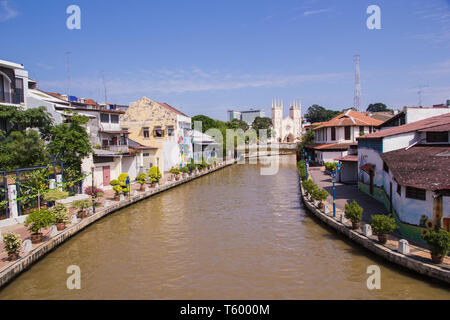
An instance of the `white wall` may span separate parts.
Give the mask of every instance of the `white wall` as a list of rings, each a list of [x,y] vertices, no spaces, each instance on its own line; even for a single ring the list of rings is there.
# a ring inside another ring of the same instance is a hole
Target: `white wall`
[[[440,115],[448,113],[450,113],[450,108],[406,108],[405,117],[405,119],[407,124],[413,122]]]
[[[387,152],[400,149],[405,148],[409,146],[416,141],[420,137],[414,132],[408,132],[410,133],[397,134],[399,135],[384,137],[383,140],[383,153]]]

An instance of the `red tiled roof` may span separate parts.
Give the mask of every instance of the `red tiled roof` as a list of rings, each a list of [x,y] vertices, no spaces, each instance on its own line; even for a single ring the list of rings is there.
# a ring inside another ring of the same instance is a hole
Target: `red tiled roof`
[[[429,128],[421,129],[417,131],[421,132],[429,132],[450,131],[450,123],[442,125],[441,126],[437,126]]]
[[[335,158],[334,160],[340,161],[344,161],[357,162],[358,160],[358,156],[356,155],[345,155],[347,156],[339,157]]]
[[[433,191],[450,188],[450,170],[447,169],[450,162],[450,145],[417,145],[407,150],[403,149],[388,152],[381,154],[381,158],[385,161],[387,165],[400,185],[405,186],[409,186]]]
[[[184,116],[188,117],[188,116],[177,109],[166,103],[162,103],[158,102],[158,103],[171,111]]]
[[[356,145],[356,143],[336,143],[332,144],[319,144],[307,145],[306,147],[311,149],[320,150],[346,150],[353,145]]]
[[[371,164],[365,164],[361,166],[360,165],[360,169],[367,172],[373,171],[375,167],[375,165]]]
[[[383,123],[383,121],[372,118],[367,116],[362,113],[353,110],[349,110],[339,115],[317,127],[313,129],[316,130],[325,127],[349,126],[377,126]]]
[[[364,139],[377,139],[385,137],[409,132],[418,131],[425,129],[429,129],[435,127],[439,127],[445,125],[450,124],[450,110],[449,113],[432,117],[422,120],[399,126],[389,128],[372,133],[356,138],[357,140]]]

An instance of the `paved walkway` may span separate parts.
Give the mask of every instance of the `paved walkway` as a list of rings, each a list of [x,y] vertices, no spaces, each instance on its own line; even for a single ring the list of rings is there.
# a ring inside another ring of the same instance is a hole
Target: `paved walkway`
[[[374,214],[388,213],[384,205],[362,192],[358,190],[357,186],[353,185],[348,185],[340,183],[335,183],[336,207],[336,217],[339,221],[341,215],[344,214],[345,204],[349,203],[353,200],[357,201],[359,205],[364,208],[363,215],[363,220],[361,227],[366,223],[370,223],[370,216]],[[332,208],[333,199],[332,198],[332,183],[331,176],[325,174],[325,167],[310,167],[309,172],[311,179],[321,188],[326,190],[330,195],[326,201],[329,205],[330,211],[329,215],[333,215]],[[410,243],[410,252],[408,256],[426,263],[431,263],[430,251],[427,248],[426,244],[409,241]],[[388,240],[385,246],[393,250],[398,249],[398,241],[403,237],[397,232],[388,235]],[[450,256],[446,256],[444,262],[440,266],[446,269],[450,270]],[[377,236],[373,235],[368,237],[377,242]]]
[[[358,190],[357,185],[348,185],[337,182],[335,184],[336,207],[342,210],[345,210],[345,204],[349,203],[355,200],[360,206],[364,208],[363,215],[363,222],[370,222],[370,217],[375,214],[386,214],[387,211],[384,205],[366,194]],[[325,189],[329,194],[328,201],[331,205],[330,210],[332,210],[332,205],[333,201],[332,194],[333,194],[332,179],[330,175],[325,174],[325,167],[310,167],[309,171],[313,180],[321,189]]]

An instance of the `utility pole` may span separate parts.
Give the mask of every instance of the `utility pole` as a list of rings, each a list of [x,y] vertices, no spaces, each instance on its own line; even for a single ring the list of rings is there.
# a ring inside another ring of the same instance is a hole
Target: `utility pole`
[[[418,88],[418,99],[419,97],[418,106],[421,107],[422,105],[422,93],[424,88],[428,87],[428,85],[419,85]]]
[[[107,93],[105,79],[103,69],[101,72],[102,80],[104,89],[104,93],[105,105],[107,102]]]
[[[354,58],[355,64],[355,82],[354,101],[354,108],[359,112],[360,112],[361,104],[361,93],[360,74],[359,60],[360,56],[355,54]]]
[[[67,86],[68,84],[67,91],[67,95],[70,96],[71,85],[70,72],[70,56],[71,52],[70,51],[66,51],[68,52],[65,52],[66,56],[66,60],[67,74]]]

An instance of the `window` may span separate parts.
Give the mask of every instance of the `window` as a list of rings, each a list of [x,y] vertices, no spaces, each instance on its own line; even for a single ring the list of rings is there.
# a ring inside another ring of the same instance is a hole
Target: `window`
[[[102,140],[102,146],[103,148],[107,148],[109,145],[109,141],[107,140]]]
[[[351,128],[350,126],[346,126],[345,129],[345,140],[350,140],[351,138]]]
[[[441,132],[426,132],[426,138],[427,142],[448,142],[448,131],[445,131]]]
[[[19,104],[24,102],[24,92],[23,83],[23,79],[19,78],[16,78],[15,81],[15,85],[16,87],[14,91],[13,102],[14,103]]]
[[[168,126],[167,129],[168,136],[173,136],[175,135],[174,131],[174,127],[172,126]]]
[[[383,161],[383,169],[385,172],[389,172],[389,168],[386,162]]]
[[[335,127],[331,127],[331,140],[334,141],[336,140],[336,129]]]
[[[100,114],[100,121],[103,123],[109,123],[109,114]]]
[[[149,138],[150,136],[149,129],[150,128],[147,127],[143,128],[143,134],[144,138]]]
[[[153,131],[154,137],[163,137],[164,135],[164,130],[162,130],[161,126],[157,126],[155,127],[154,128],[154,133]]]
[[[406,189],[406,197],[409,198],[421,200],[426,200],[426,191],[427,190],[418,188],[407,186]]]
[[[143,157],[147,157],[150,156],[150,153],[143,153]]]
[[[359,129],[359,134],[360,136],[364,135],[364,126],[360,126]]]
[[[397,192],[401,197],[401,186],[400,183],[399,185],[397,181]]]
[[[4,80],[2,75],[0,75],[0,101],[6,101],[5,96],[4,84]]]
[[[119,123],[119,116],[117,115],[111,115],[111,123]]]
[[[369,133],[372,133],[373,131],[373,127],[369,127]]]

